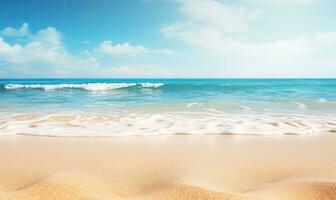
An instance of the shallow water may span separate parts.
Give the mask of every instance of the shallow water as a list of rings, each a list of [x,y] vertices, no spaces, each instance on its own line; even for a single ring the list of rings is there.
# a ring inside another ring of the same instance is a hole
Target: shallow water
[[[94,136],[101,135],[108,136],[172,134],[314,134],[324,132],[336,132],[336,79],[30,79],[18,80],[12,79],[10,80],[0,80],[0,134],[5,135],[19,134],[65,136]]]

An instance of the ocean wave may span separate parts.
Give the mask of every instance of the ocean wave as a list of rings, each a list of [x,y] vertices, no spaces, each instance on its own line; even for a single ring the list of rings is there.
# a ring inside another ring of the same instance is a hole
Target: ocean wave
[[[317,101],[317,102],[322,103],[327,102],[327,100],[323,98],[319,98]]]
[[[21,89],[38,89],[49,90],[70,89],[81,89],[89,91],[94,91],[111,90],[125,88],[134,87],[139,86],[137,87],[148,88],[156,88],[160,87],[164,85],[163,83],[84,83],[82,84],[6,84],[4,88],[8,90]]]
[[[336,120],[335,116],[277,116],[255,115],[244,115],[224,114],[216,115],[186,114],[180,114],[176,113],[172,114],[134,114],[110,115],[76,114],[10,114],[2,113],[0,116],[0,135],[24,135],[53,136],[57,137],[70,136],[82,137],[89,136],[108,136],[157,135],[167,135],[188,134],[192,135],[223,134],[246,135],[284,135],[288,134],[305,135],[324,133],[332,133],[336,132]]]
[[[201,107],[204,105],[201,103],[196,102],[192,102],[190,103],[189,103],[185,106],[188,108],[195,107],[193,106],[197,107]]]
[[[156,88],[160,87],[164,85],[163,83],[152,83],[148,82],[146,83],[140,83],[140,85],[144,88]]]

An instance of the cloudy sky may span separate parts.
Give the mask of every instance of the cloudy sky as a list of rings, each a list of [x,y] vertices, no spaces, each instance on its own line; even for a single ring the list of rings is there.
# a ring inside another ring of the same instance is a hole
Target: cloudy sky
[[[236,78],[241,77],[255,78],[266,77],[284,78],[295,77],[336,77],[336,1],[332,0],[94,0],[64,0],[60,1],[30,0],[0,0],[0,78],[10,78],[93,77],[109,77],[113,78],[138,77],[174,78],[192,77]]]

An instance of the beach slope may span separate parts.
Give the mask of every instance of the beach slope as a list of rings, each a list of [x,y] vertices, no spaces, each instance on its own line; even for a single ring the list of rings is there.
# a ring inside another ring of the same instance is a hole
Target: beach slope
[[[332,156],[336,151],[336,135],[306,136],[196,136],[179,135],[175,136],[129,137],[67,138],[24,136],[0,137],[0,200],[99,200],[122,199],[139,200],[156,199],[171,200],[175,199],[248,200],[329,200],[336,199],[336,159]]]

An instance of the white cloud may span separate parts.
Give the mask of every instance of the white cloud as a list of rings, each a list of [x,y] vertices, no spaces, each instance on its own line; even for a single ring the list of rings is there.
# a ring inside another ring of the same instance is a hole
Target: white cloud
[[[193,1],[185,1],[183,5],[180,9],[182,13],[191,19],[185,23],[191,23],[191,25],[195,25],[194,22],[211,27],[216,27],[222,32],[228,32],[228,33],[240,31],[248,29],[247,20],[252,19],[260,15],[259,11],[251,11],[241,6],[229,5],[221,3],[217,1],[211,0],[195,0]]]
[[[165,49],[148,49],[140,45],[134,46],[128,43],[114,44],[108,40],[101,43],[98,48],[91,50],[84,50],[77,54],[72,54],[68,52],[63,42],[61,33],[55,27],[48,27],[29,35],[24,43],[19,42],[13,44],[6,41],[5,38],[0,37],[0,63],[5,65],[5,70],[1,71],[0,75],[7,75],[9,71],[11,76],[18,76],[49,77],[85,77],[89,76],[104,77],[147,77],[172,75],[169,71],[156,65],[146,64],[136,65],[137,59],[133,58],[132,64],[128,64],[122,65],[130,60],[121,59],[117,60],[111,57],[104,57],[102,54],[112,55],[110,54],[141,54],[149,52],[153,55],[157,54],[171,54],[175,52]],[[113,68],[116,61],[119,65]],[[99,62],[95,57],[99,56]],[[105,63],[102,67],[100,63]]]
[[[26,45],[16,44],[11,45],[3,40],[3,38],[0,39],[0,59],[11,62],[19,63],[34,62],[57,62],[69,56],[64,47],[62,43],[60,33],[56,29],[52,27],[48,27],[37,32],[37,34],[32,36],[30,41]]]
[[[261,12],[257,10],[252,10],[244,7],[228,5],[222,1],[212,0],[205,0],[199,1],[180,1],[181,5],[180,10],[184,17],[184,19],[165,26],[160,30],[162,34],[168,38],[172,38],[192,46],[193,51],[188,53],[195,54],[194,58],[189,65],[198,70],[203,76],[214,77],[294,77],[312,77],[321,75],[326,77],[332,73],[330,71],[335,61],[329,59],[332,53],[330,49],[336,46],[336,31],[322,32],[295,38],[287,39],[278,39],[271,41],[260,40],[256,41],[251,37],[254,27],[251,20],[255,19],[262,20]],[[210,68],[202,69],[202,66],[213,66]]]
[[[316,45],[332,45],[336,44],[336,31],[333,31],[329,32],[319,33],[315,35],[311,38],[311,42],[315,44]]]
[[[14,62],[16,61],[16,57],[14,57],[22,51],[22,46],[18,44],[16,44],[11,46],[10,44],[6,43],[2,37],[0,37],[0,60],[5,60],[7,61]]]
[[[100,45],[91,52],[87,51],[85,52],[89,55],[93,53],[99,53],[107,55],[126,55],[147,54],[158,54],[173,55],[177,53],[176,51],[168,49],[150,49],[145,47],[141,45],[131,45],[130,43],[126,42],[125,43],[113,44],[113,42],[109,40],[108,40],[101,42]]]
[[[165,26],[160,30],[167,38],[174,38],[188,44],[198,47],[198,50],[206,50],[207,53],[214,53],[224,55],[229,55],[234,57],[251,56],[256,56],[274,58],[286,58],[293,56],[305,55],[319,51],[319,46],[334,44],[336,40],[336,32],[331,32],[319,33],[310,37],[306,37],[289,40],[278,40],[270,42],[255,42],[249,41],[237,35],[248,29],[250,20],[261,16],[259,11],[255,11],[242,7],[232,6],[213,0],[197,0],[193,1],[183,1],[180,9],[187,19]]]
[[[40,72],[55,72],[61,68],[65,70],[68,69],[72,69],[82,67],[93,67],[98,65],[97,61],[92,57],[81,58],[77,56],[69,54],[62,41],[62,37],[60,32],[53,27],[48,27],[48,28],[39,30],[36,34],[31,35],[28,42],[25,45],[16,43],[14,44],[10,44],[0,37],[0,61],[7,63],[11,66],[17,70],[29,71],[30,68],[43,67]],[[33,71],[30,73],[41,73],[38,71]]]
[[[147,51],[149,50],[141,45],[138,45],[134,46],[126,42],[126,43],[117,44],[113,44],[112,41],[108,40],[104,41],[103,41],[96,50],[97,51],[104,54],[137,54],[149,52]]]
[[[261,16],[261,11],[257,10],[249,10],[244,7],[239,6],[227,5],[214,0],[197,0],[193,1],[182,1],[182,5],[180,11],[185,15],[186,19],[163,27],[160,31],[167,37],[171,38],[175,38],[190,44],[207,47],[218,46],[218,41],[226,43],[232,39],[226,37],[234,33],[241,32],[248,30],[248,21],[257,18]]]
[[[0,31],[0,35],[6,37],[19,37],[28,36],[29,34],[29,25],[27,23],[23,23],[21,27],[17,29],[16,29],[12,27],[7,27]]]
[[[109,40],[103,41],[97,48],[90,50],[84,50],[77,54],[72,54],[68,52],[63,42],[62,35],[55,27],[49,27],[39,30],[35,33],[30,33],[28,29],[28,23],[21,26],[26,28],[20,28],[15,32],[11,29],[6,28],[6,35],[11,34],[11,36],[23,36],[23,33],[29,33],[24,40],[15,40],[16,43],[7,42],[5,37],[0,37],[0,66],[5,68],[0,71],[1,76],[8,75],[6,76],[41,77],[85,77],[89,76],[106,77],[146,77],[172,75],[169,71],[156,65],[148,64],[135,64],[139,61],[138,57],[132,57],[131,60],[125,60],[121,57],[116,58],[102,55],[128,55],[150,53],[148,56],[155,56],[157,54],[172,54],[176,52],[165,49],[148,49],[141,45],[132,45],[128,43],[114,44]],[[116,67],[112,66],[119,65]]]

